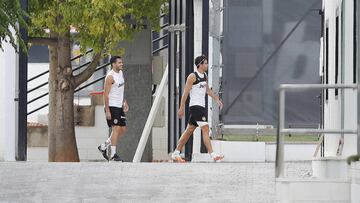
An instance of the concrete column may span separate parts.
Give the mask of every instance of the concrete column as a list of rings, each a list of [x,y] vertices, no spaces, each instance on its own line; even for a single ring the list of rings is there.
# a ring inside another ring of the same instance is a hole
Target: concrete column
[[[0,102],[1,100],[0,107],[0,160],[9,161],[15,161],[15,132],[16,134],[15,117],[16,114],[15,109],[15,104],[14,97],[15,99],[16,77],[16,71],[18,67],[18,56],[15,51],[13,47],[8,43],[2,42],[3,47],[3,51],[0,49]]]
[[[137,34],[132,42],[119,43],[121,47],[125,48],[125,54],[123,58],[124,64],[125,90],[125,97],[129,105],[129,110],[126,114],[127,122],[127,131],[123,137],[121,137],[117,146],[117,151],[122,158],[126,161],[132,161],[151,107],[152,97],[152,82],[151,37],[151,29],[147,29]],[[142,161],[152,161],[152,139],[150,136],[149,138],[143,154]]]

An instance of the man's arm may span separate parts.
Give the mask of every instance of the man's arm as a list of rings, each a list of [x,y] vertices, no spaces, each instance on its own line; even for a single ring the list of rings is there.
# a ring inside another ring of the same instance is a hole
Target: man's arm
[[[206,84],[206,90],[207,94],[211,97],[216,101],[220,108],[221,109],[223,108],[223,104],[219,97],[220,96],[215,95],[213,91],[209,88],[208,84]]]
[[[185,110],[185,103],[186,101],[193,84],[196,80],[195,74],[191,73],[188,77],[184,88],[183,94],[181,98],[180,106],[178,111],[178,115],[180,119],[181,118],[184,116]]]
[[[125,98],[123,101],[123,108],[124,112],[126,112],[130,109],[129,108],[128,104]]]
[[[105,111],[106,117],[109,121],[111,119],[111,115],[109,107],[109,94],[111,87],[111,86],[113,83],[113,77],[110,75],[108,75],[105,79],[104,91],[104,95]]]

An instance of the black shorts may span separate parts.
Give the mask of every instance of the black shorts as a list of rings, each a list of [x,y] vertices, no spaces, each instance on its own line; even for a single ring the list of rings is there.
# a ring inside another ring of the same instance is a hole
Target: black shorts
[[[107,120],[107,123],[109,127],[116,125],[119,126],[126,126],[126,119],[125,114],[122,108],[116,107],[112,107],[110,106],[111,120]]]
[[[205,125],[207,125],[207,113],[205,108],[201,106],[191,106],[190,109],[190,116],[189,121],[188,123],[195,126],[199,126],[201,127]]]

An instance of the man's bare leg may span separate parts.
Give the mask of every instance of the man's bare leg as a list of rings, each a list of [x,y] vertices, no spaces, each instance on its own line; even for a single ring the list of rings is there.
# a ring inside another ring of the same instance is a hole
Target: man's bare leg
[[[213,151],[211,143],[209,136],[209,129],[208,125],[205,125],[201,127],[202,135],[204,144],[208,152],[208,153],[212,153]]]
[[[126,127],[124,126],[112,126],[112,132],[110,137],[111,143],[112,146],[116,146],[118,139],[125,133],[126,129]]]
[[[119,127],[121,126],[112,126],[111,129],[111,133],[107,140],[99,146],[97,147],[98,149],[102,154],[105,159],[109,161],[109,155],[111,154],[108,154],[109,151],[113,151],[114,152],[116,150],[109,150],[108,148],[112,146],[116,146],[114,147],[116,148],[117,141],[120,136],[118,135],[124,134],[120,131],[122,131],[126,132]],[[112,153],[110,157],[111,158],[113,154]],[[115,148],[113,147],[112,147],[113,149]]]
[[[204,144],[207,149],[208,152],[215,161],[223,159],[223,156],[217,154],[213,152],[213,151],[210,138],[209,135],[209,126],[207,125],[205,125],[201,127],[202,135]]]
[[[172,159],[177,162],[186,162],[179,155],[181,150],[188,140],[196,128],[196,126],[189,124],[187,127],[187,128],[183,133],[180,138],[177,146],[176,149],[172,155]]]
[[[187,128],[183,133],[180,138],[178,144],[176,148],[177,150],[181,151],[181,150],[188,140],[196,128],[196,126],[188,124]]]
[[[116,153],[116,148],[118,141],[119,138],[125,133],[126,129],[126,127],[124,126],[112,126],[112,131],[110,139],[111,141],[111,154],[110,158],[114,158],[114,156]],[[120,161],[120,158],[119,159]]]

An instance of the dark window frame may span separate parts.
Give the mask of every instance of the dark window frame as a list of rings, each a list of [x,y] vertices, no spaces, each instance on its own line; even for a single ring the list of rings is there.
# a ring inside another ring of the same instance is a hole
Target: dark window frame
[[[354,0],[353,11],[353,84],[356,84],[357,82],[357,48],[357,28],[358,30],[357,25],[357,1],[359,0]]]
[[[329,84],[328,76],[329,76],[328,72],[329,68],[329,24],[328,20],[327,18],[325,25],[325,47],[324,45],[325,51],[325,84]],[[328,101],[328,89],[326,89],[325,92],[325,100]]]
[[[335,84],[338,84],[339,70],[339,36],[339,19],[340,21],[339,13],[339,9],[338,7],[336,11],[335,24]],[[335,88],[335,99],[337,99],[338,93],[338,88]]]

